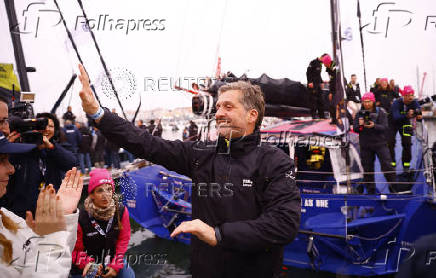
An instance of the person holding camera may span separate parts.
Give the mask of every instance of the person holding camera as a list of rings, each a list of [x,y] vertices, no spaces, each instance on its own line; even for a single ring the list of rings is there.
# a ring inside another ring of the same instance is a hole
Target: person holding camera
[[[402,152],[402,160],[404,172],[408,172],[412,156],[411,151],[412,142],[411,139],[413,135],[413,126],[412,122],[414,119],[419,120],[423,119],[419,103],[414,98],[414,89],[409,85],[404,87],[404,89],[400,91],[402,97],[394,101],[391,108],[390,126],[388,133],[388,146],[390,151],[392,166],[396,167],[396,160],[395,149],[397,132],[399,132],[401,139],[403,149]]]
[[[66,150],[57,143],[55,133],[60,130],[56,127],[56,121],[54,116],[48,113],[38,114],[48,119],[45,129],[38,131],[40,137],[42,137],[42,143],[36,148],[30,152],[24,153],[11,154],[9,159],[15,168],[15,172],[9,180],[10,190],[0,199],[0,204],[24,219],[26,211],[30,211],[35,213],[39,191],[45,184],[53,184],[56,191],[61,184],[62,179],[66,171],[76,165],[76,160],[72,153]],[[0,113],[8,122],[1,125],[0,131],[6,136],[10,142],[21,140],[20,134],[16,132],[10,132],[8,114],[8,106],[6,100],[0,99]]]
[[[376,189],[374,179],[374,167],[375,157],[377,156],[380,162],[381,168],[388,183],[390,191],[394,191],[392,183],[395,182],[396,176],[393,168],[390,163],[390,156],[385,135],[387,128],[387,114],[383,108],[375,106],[375,98],[373,93],[367,92],[362,98],[362,108],[356,116],[354,120],[354,131],[359,133],[360,154],[362,164],[364,171],[364,177],[363,181],[366,187],[368,194],[376,194]],[[363,193],[363,187],[358,187],[358,192]]]
[[[94,264],[98,264],[98,274],[105,278],[110,277],[126,278],[135,277],[133,270],[126,265],[123,261],[125,253],[127,249],[131,234],[128,209],[119,203],[114,194],[114,182],[108,170],[96,168],[90,172],[90,178],[88,188],[88,196],[85,200],[84,204],[85,210],[80,211],[78,228],[77,233],[77,241],[73,252],[72,259],[73,264],[71,272],[73,278],[85,276],[92,268]]]

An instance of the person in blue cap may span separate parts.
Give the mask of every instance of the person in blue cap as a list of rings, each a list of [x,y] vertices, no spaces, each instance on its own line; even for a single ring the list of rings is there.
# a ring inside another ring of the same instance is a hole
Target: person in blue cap
[[[38,196],[37,207],[35,217],[31,212],[27,212],[25,220],[4,208],[0,207],[0,269],[1,277],[67,277],[71,266],[71,251],[75,246],[78,217],[77,207],[81,194],[83,183],[78,170],[74,168],[68,171],[57,194],[52,185],[45,187]],[[9,155],[28,152],[37,147],[31,144],[11,143],[4,134],[0,131],[0,198],[6,194],[9,178],[16,171],[9,161]],[[0,120],[3,126],[5,118],[0,115]]]

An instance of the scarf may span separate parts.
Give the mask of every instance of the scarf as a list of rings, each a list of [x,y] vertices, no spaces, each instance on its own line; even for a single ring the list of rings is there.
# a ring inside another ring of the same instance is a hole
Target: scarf
[[[108,207],[103,209],[103,208],[96,207],[89,196],[85,199],[84,205],[85,209],[90,215],[99,220],[102,220],[107,221],[114,216],[116,209],[115,201],[112,197]]]

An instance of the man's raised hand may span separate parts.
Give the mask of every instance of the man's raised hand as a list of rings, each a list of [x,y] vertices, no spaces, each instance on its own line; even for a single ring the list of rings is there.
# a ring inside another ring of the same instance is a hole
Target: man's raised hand
[[[79,65],[79,70],[80,72],[79,79],[82,84],[82,89],[79,94],[82,102],[82,107],[85,113],[89,114],[87,115],[92,115],[96,113],[99,109],[99,103],[98,103],[90,86],[88,74],[86,72],[84,68],[80,63]]]

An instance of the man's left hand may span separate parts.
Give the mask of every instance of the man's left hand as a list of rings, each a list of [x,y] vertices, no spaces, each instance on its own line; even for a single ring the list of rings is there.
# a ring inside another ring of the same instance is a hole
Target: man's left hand
[[[106,270],[107,270],[106,274],[101,275],[101,277],[106,278],[115,277],[117,276],[117,272],[112,268],[108,266],[107,268],[106,266]]]
[[[198,219],[194,219],[196,220],[182,222],[176,229],[172,232],[171,237],[174,237],[182,233],[190,233],[194,235],[199,239],[212,246],[216,246],[217,244],[217,240],[215,236],[215,229]]]

